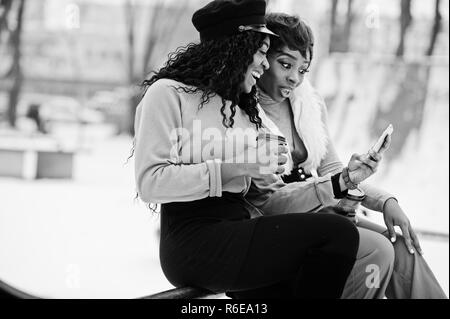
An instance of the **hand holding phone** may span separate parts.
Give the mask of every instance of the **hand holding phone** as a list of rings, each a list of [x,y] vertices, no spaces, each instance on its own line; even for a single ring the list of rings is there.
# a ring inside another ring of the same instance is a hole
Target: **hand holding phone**
[[[377,141],[369,150],[369,154],[373,152],[378,153],[379,153],[383,146],[386,142],[388,138],[388,136],[391,136],[393,132],[393,126],[394,125],[390,124],[389,125],[383,132]]]
[[[388,148],[390,141],[390,137],[393,132],[393,127],[391,123],[384,131],[378,139],[376,143],[371,147],[367,153],[362,155],[354,154],[348,164],[349,173],[348,171],[350,181],[354,184],[358,184],[365,180],[369,177],[375,173],[382,156],[381,154]]]

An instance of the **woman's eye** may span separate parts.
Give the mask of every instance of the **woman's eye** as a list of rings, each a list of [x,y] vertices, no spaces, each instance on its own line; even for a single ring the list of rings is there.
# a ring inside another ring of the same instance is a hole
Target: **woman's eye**
[[[286,69],[290,69],[291,68],[291,64],[289,63],[280,62],[280,63],[282,66],[282,67]]]
[[[305,69],[301,69],[300,68],[299,73],[303,75],[304,74],[309,72],[309,69],[307,68]]]
[[[260,53],[265,56],[267,55],[267,52],[261,50]]]

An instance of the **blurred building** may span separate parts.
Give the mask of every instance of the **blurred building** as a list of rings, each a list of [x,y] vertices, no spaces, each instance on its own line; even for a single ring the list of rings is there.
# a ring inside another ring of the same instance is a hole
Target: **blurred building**
[[[126,19],[126,1],[46,0],[27,1],[24,16],[24,28],[22,37],[23,53],[22,65],[25,76],[24,91],[77,96],[84,100],[98,90],[112,89],[118,87],[125,87],[130,84],[128,62],[130,52],[128,41],[128,27]],[[149,20],[158,1],[131,1],[134,6],[135,59],[139,62],[142,57],[148,28],[151,24]],[[190,22],[190,16],[180,20],[170,38],[156,43],[158,47],[152,59],[156,65],[166,53],[161,52],[161,48],[170,51],[182,44],[195,40],[196,35],[194,27],[186,27]],[[164,1],[164,14],[169,14],[166,20],[170,19],[170,13],[184,2]],[[195,8],[196,1],[187,1],[192,9],[186,10],[185,15],[191,15]],[[135,67],[144,67],[135,62]]]
[[[356,53],[379,55],[394,55],[399,41],[400,31],[400,0],[352,0],[352,25],[351,29],[349,51]],[[270,0],[269,5],[270,11],[277,11],[297,14],[310,24],[316,37],[315,49],[320,56],[328,54],[328,47],[331,30],[331,14],[332,0]],[[435,1],[423,0],[413,0],[411,9],[413,17],[413,21],[407,35],[405,51],[407,56],[415,58],[423,56],[429,44],[433,22]],[[441,1],[440,7],[442,16],[442,29],[437,41],[434,54],[440,56],[448,56],[449,52],[448,36],[449,32],[448,26],[449,18],[449,1]],[[339,0],[336,20],[337,26],[344,26],[348,1]]]
[[[35,0],[26,2],[22,40],[22,65],[25,77],[23,94],[36,93],[67,95],[77,98],[83,103],[91,98],[97,91],[125,90],[141,81],[146,71],[159,68],[166,59],[168,53],[180,46],[196,40],[198,36],[191,22],[192,13],[209,0],[151,0]],[[397,47],[399,35],[400,0],[353,0],[354,17],[349,42],[349,52],[367,55],[393,55]],[[315,82],[320,68],[329,55],[331,0],[269,0],[268,11],[278,11],[298,14],[310,23],[316,36],[315,51],[311,79]],[[413,23],[408,33],[406,47],[406,56],[423,56],[428,45],[434,16],[434,1],[422,0],[413,0]],[[448,1],[442,1],[443,28],[436,44],[435,55],[448,57]],[[127,21],[126,3],[132,3],[134,8],[132,20],[134,29],[133,69],[130,71],[129,25]],[[143,64],[145,50],[152,32],[156,35],[154,49],[149,63],[150,69],[146,70]],[[6,108],[6,90],[9,84],[4,80],[0,80],[0,111]],[[337,24],[343,24],[345,19],[346,1],[339,0]],[[154,15],[154,10],[161,10],[158,14]],[[156,23],[152,22],[153,16],[157,19]]]
[[[39,0],[26,2],[23,37],[23,66],[26,81],[25,90],[43,92],[86,96],[97,90],[129,85],[130,81],[128,71],[129,46],[127,41],[126,0],[103,1],[71,0]],[[359,53],[388,54],[395,52],[399,35],[399,1],[374,0],[370,1],[353,0],[354,18],[350,42],[350,51]],[[298,14],[307,20],[312,26],[317,38],[316,49],[319,55],[326,55],[330,29],[330,16],[331,0],[269,0],[269,11],[280,11]],[[196,33],[190,22],[191,17],[196,8],[209,1],[201,0],[186,0],[184,1],[164,1],[164,10],[160,13],[167,17],[159,20],[165,23],[174,15],[176,10],[187,3],[187,7],[177,21],[177,25],[169,38],[159,39],[151,61],[154,68],[159,67],[169,52],[181,45],[197,39]],[[406,52],[422,55],[428,45],[433,19],[433,1],[415,0],[413,4],[414,22],[408,35]],[[129,1],[135,5],[135,54],[138,61],[142,59],[145,44],[148,40],[145,35],[151,25],[152,12],[160,1]],[[436,45],[435,54],[448,56],[448,1],[443,1],[441,6],[444,20],[442,33]],[[341,8],[338,21],[342,20],[345,8]],[[138,68],[144,67],[138,63],[134,66]],[[341,5],[347,2],[340,1]]]

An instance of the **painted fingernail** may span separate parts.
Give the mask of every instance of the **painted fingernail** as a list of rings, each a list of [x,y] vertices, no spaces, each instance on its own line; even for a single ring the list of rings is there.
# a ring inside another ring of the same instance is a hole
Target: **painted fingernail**
[[[411,249],[408,251],[412,254],[414,254],[414,250],[412,249]]]
[[[391,237],[391,239],[390,239],[393,244],[396,240],[396,238],[395,237]]]

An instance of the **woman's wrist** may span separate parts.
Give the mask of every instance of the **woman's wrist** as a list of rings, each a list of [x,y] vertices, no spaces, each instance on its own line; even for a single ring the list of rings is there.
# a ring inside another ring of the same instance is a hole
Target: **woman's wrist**
[[[222,185],[225,184],[234,178],[243,175],[241,165],[236,163],[226,163],[222,162],[220,167],[221,171]]]
[[[399,206],[397,199],[393,197],[389,197],[385,202],[383,206],[383,212],[390,208],[397,207]]]
[[[336,199],[340,199],[344,198],[347,194],[347,189],[344,183],[343,184],[342,174],[340,173],[338,173],[332,176],[331,175],[331,180],[333,191],[334,196]]]
[[[351,181],[349,170],[348,167],[344,167],[342,171],[341,176],[344,182],[345,187],[350,190],[356,189],[358,186],[358,184],[353,183],[352,179]]]
[[[348,190],[347,185],[346,187],[345,182],[341,173],[339,176],[339,184],[341,192],[343,192],[347,190]]]

